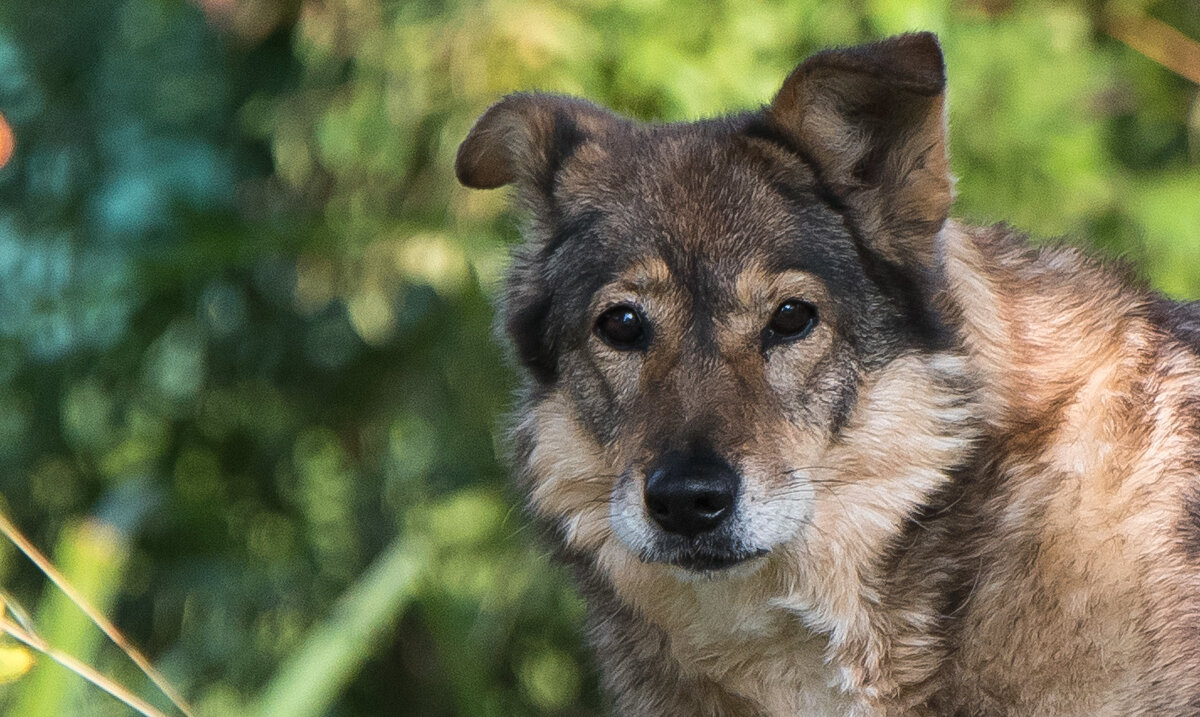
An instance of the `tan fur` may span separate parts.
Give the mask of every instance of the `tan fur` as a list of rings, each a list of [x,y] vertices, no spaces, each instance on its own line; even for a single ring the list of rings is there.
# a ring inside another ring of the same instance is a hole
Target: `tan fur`
[[[768,112],[823,169],[825,181],[845,198],[854,210],[856,220],[864,233],[891,239],[881,247],[886,257],[907,264],[928,255],[927,246],[935,229],[944,219],[954,196],[945,141],[945,109],[942,85],[932,77],[931,67],[940,66],[940,54],[905,38],[899,38],[887,51],[868,55],[849,52],[825,52],[802,64],[788,77]],[[881,103],[892,116],[906,116],[909,120],[895,136],[881,137],[887,124],[865,125],[852,118]],[[889,150],[874,159],[879,175],[890,179],[879,186],[866,182],[857,174],[862,162],[882,145]],[[895,74],[909,68],[914,75],[897,91]]]
[[[1175,544],[1181,509],[1196,484],[1194,417],[1187,416],[1186,400],[1200,394],[1200,366],[1195,353],[1164,336],[1145,313],[1151,297],[1125,287],[1120,278],[1069,249],[1033,251],[999,230],[973,230],[952,224],[943,232],[952,294],[963,315],[966,341],[989,396],[990,419],[1000,439],[1023,450],[1009,452],[998,467],[1009,479],[992,501],[998,523],[979,559],[990,567],[975,590],[960,680],[1008,709],[1046,714],[1191,713],[1186,701],[1148,711],[1153,679],[1174,682],[1180,695],[1195,694],[1200,683],[1194,634],[1200,571],[1183,560]],[[1008,647],[995,654],[994,640]],[[1014,685],[1013,673],[1028,676]]]

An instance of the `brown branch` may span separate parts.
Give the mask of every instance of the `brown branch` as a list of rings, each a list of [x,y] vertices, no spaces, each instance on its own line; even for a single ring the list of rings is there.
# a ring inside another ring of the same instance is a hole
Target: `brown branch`
[[[1141,54],[1194,83],[1200,85],[1200,44],[1164,22],[1146,15],[1129,15],[1113,10],[1111,2],[1105,9],[1104,29],[1113,37]]]

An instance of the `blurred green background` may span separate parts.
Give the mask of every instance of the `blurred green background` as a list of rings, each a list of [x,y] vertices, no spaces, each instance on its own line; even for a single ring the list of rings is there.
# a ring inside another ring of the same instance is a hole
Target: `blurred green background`
[[[583,95],[643,119],[690,119],[765,103],[794,64],[813,50],[917,28],[940,32],[949,65],[953,167],[960,178],[957,216],[980,222],[1004,220],[1043,236],[1063,236],[1133,260],[1155,286],[1176,297],[1200,297],[1200,0],[1053,2],[585,0],[518,2],[514,0],[5,0],[0,6],[0,112],[16,134],[16,151],[0,175],[0,490],[11,515],[165,672],[204,715],[598,715],[595,679],[580,641],[581,604],[530,531],[506,483],[499,428],[515,379],[491,330],[493,298],[519,223],[502,192],[467,192],[453,182],[453,153],[476,116],[505,92],[535,88]],[[42,635],[167,708],[167,702],[9,547],[0,551],[0,582]],[[11,715],[119,715],[128,709],[42,659],[27,673],[11,642],[0,645],[0,709]]]

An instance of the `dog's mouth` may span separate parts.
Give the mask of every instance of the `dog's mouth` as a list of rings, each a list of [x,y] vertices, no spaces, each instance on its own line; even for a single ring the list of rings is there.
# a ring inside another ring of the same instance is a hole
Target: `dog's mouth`
[[[698,573],[712,573],[731,569],[768,554],[769,550],[762,548],[747,548],[706,544],[690,545],[673,545],[665,550],[663,545],[657,550],[646,551],[638,556],[643,562],[664,564]]]

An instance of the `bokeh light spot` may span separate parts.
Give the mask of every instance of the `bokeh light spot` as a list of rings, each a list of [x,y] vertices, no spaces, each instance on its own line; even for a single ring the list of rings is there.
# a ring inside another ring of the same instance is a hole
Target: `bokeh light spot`
[[[15,138],[13,130],[2,113],[0,113],[0,170],[6,165],[13,155],[15,148]]]

